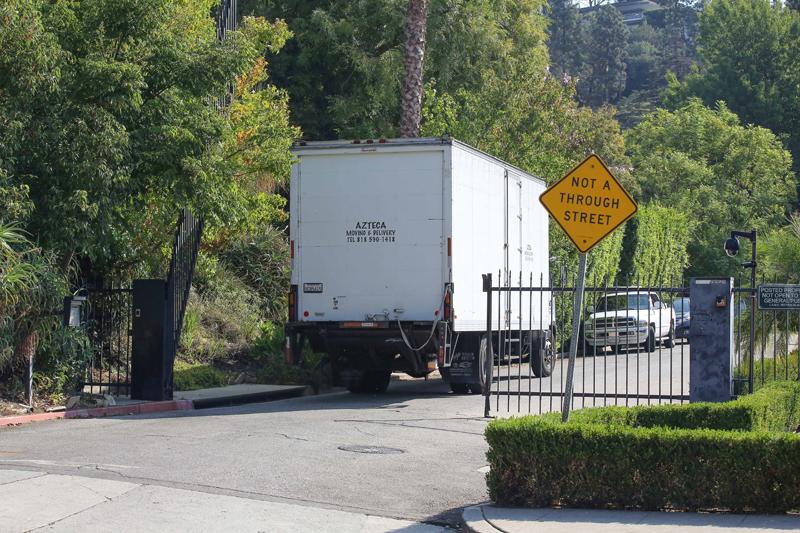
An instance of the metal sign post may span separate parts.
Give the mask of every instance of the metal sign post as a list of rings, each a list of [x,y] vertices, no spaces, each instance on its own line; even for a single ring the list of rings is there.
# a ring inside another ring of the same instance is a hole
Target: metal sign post
[[[576,360],[583,303],[584,290],[586,273],[586,263],[587,253],[579,253],[579,268],[576,288],[574,298],[573,315],[572,334],[571,338],[569,360],[562,413],[562,421],[567,423],[569,416],[573,396],[574,372]]]
[[[616,179],[608,168],[597,155],[592,154],[541,194],[540,201],[558,225],[562,228],[579,252],[580,263],[574,302],[571,345],[562,421],[568,420],[573,394],[574,370],[579,338],[586,272],[586,258],[588,251],[634,215],[638,208],[635,201]]]

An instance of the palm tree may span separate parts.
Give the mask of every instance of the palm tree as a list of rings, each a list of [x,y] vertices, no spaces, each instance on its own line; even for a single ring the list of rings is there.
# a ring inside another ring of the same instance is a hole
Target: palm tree
[[[401,112],[400,133],[402,137],[418,137],[420,133],[421,112],[423,89],[423,72],[426,37],[428,0],[409,0],[406,15],[405,70],[401,95]]]

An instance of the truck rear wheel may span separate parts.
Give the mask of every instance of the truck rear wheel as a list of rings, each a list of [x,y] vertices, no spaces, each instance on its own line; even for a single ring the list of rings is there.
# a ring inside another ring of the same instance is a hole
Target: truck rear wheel
[[[391,378],[391,371],[387,370],[369,370],[362,373],[358,380],[347,387],[351,393],[382,393],[386,391],[389,385]]]
[[[552,373],[554,367],[555,357],[555,348],[546,337],[543,343],[535,342],[531,342],[529,348],[531,355],[530,362],[532,373],[537,377],[542,378],[549,377]]]
[[[480,340],[478,355],[478,366],[479,364],[478,374],[480,381],[468,384],[470,391],[474,394],[483,394],[490,389],[491,379],[491,370],[487,370],[487,364],[494,361],[494,354],[490,354],[491,344],[488,337],[484,334]]]

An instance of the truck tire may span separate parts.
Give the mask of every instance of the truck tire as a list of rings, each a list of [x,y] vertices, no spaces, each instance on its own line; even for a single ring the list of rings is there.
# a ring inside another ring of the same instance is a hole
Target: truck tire
[[[663,342],[663,346],[667,348],[672,348],[675,344],[675,331],[674,322],[671,322],[670,329],[668,335]]]
[[[647,339],[643,343],[644,350],[649,353],[655,352],[656,347],[655,330],[651,325],[648,329],[648,335]]]
[[[479,355],[478,360],[479,367],[478,374],[480,381],[475,383],[471,383],[468,385],[470,390],[473,394],[483,394],[490,389],[491,379],[491,372],[487,372],[486,366],[488,361],[494,361],[494,354],[489,355],[490,345],[489,339],[485,334],[481,337],[478,351]]]
[[[549,349],[548,346],[546,341],[543,347],[535,346],[529,346],[529,352],[531,353],[530,362],[532,372],[537,377],[542,378],[549,377],[552,373],[555,362],[555,350],[551,342]]]
[[[387,370],[371,370],[364,371],[358,380],[347,387],[351,393],[382,393],[386,391],[391,379],[391,371]]]

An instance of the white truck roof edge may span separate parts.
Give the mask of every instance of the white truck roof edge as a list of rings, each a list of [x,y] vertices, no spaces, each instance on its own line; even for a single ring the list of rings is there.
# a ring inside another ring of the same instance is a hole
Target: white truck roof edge
[[[353,148],[351,149],[361,149],[371,147],[431,146],[452,145],[479,155],[480,156],[492,160],[505,167],[518,173],[526,178],[546,186],[545,180],[503,160],[454,138],[445,136],[446,137],[399,138],[383,139],[384,143],[376,140],[368,144],[363,140],[356,144],[353,140],[309,141],[296,141],[291,148],[293,153],[311,152],[321,150]]]

